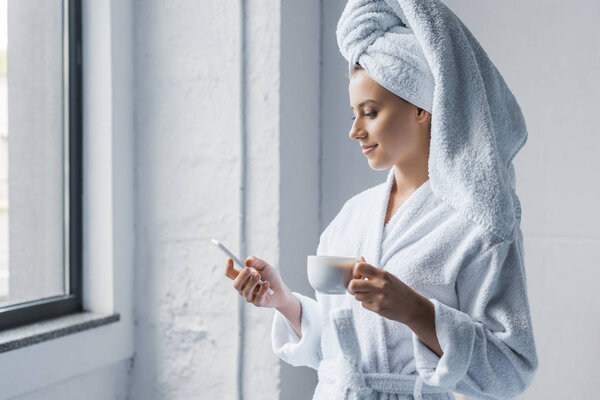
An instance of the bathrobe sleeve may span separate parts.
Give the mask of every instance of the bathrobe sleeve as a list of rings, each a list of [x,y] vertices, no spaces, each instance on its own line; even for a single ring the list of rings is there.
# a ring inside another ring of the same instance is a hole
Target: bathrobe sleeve
[[[314,369],[318,369],[319,364],[322,359],[322,355],[320,346],[321,338],[321,326],[320,307],[317,301],[311,298],[296,292],[292,293],[300,300],[302,309],[301,314],[301,328],[302,338],[298,337],[291,324],[283,314],[276,310],[272,325],[271,335],[272,343],[272,348],[275,354],[290,365],[297,366],[306,366]]]
[[[297,366],[306,366],[317,370],[320,363],[323,357],[321,347],[322,319],[322,306],[314,299],[296,292],[292,292],[300,301],[302,309],[301,314],[301,338],[297,335],[291,324],[283,314],[276,309],[272,325],[271,334],[272,348],[275,354],[290,365]],[[332,223],[320,235],[319,244],[317,250],[317,255],[323,255],[327,250],[327,246],[328,242],[327,238],[332,228]]]
[[[527,295],[526,279],[523,261],[522,240],[501,241],[477,255],[460,270],[456,282],[458,300],[458,310],[432,298],[428,299],[435,305],[435,329],[443,354],[441,358],[428,348],[413,332],[412,337],[417,370],[423,381],[428,385],[446,387],[457,392],[483,399],[504,399],[513,398],[523,392],[530,385],[538,365]]]

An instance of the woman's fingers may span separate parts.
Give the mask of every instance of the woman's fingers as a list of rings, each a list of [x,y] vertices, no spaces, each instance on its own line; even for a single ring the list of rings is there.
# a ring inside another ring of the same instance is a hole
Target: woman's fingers
[[[364,292],[366,293],[358,293],[354,294],[355,299],[359,301],[363,301],[368,303],[374,301],[374,300],[377,295],[372,294],[374,293]]]
[[[259,272],[252,272],[252,269],[248,266],[240,271],[234,269],[233,261],[230,257],[227,258],[225,275],[233,280],[233,286],[238,292],[242,296],[249,302],[257,306],[263,306],[266,302],[266,295],[270,286],[269,282],[265,281],[258,287],[261,276]]]
[[[258,283],[260,277],[258,273],[253,273],[249,278],[248,282],[246,283],[244,288],[242,292],[244,297],[245,297],[246,301],[251,302],[253,302],[252,301],[254,297],[254,290],[256,286]]]
[[[268,266],[267,262],[263,260],[253,256],[249,256],[245,261],[245,265],[253,268],[258,271],[261,271]]]
[[[235,269],[234,268],[233,260],[232,258],[228,258],[227,260],[226,267],[225,275],[228,277],[233,280],[238,276],[239,272]]]
[[[373,281],[369,279],[363,279],[355,278],[351,279],[347,287],[348,292],[353,295],[359,292],[369,292],[374,291],[377,289],[374,285]]]
[[[352,269],[352,277],[358,279],[364,276],[371,278],[377,276],[378,272],[378,268],[364,262],[357,262]]]
[[[268,290],[269,285],[269,281],[264,281],[257,293],[255,295],[253,303],[257,306],[264,306],[266,303],[266,294]]]
[[[245,286],[246,283],[250,276],[250,269],[248,268],[244,268],[238,275],[234,280],[233,285],[236,290],[241,294],[242,294],[242,290]]]

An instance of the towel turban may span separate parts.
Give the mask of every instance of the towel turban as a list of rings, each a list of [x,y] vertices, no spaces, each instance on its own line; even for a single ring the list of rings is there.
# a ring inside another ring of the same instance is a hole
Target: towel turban
[[[339,50],[348,62],[349,70],[358,61],[373,79],[386,89],[432,114],[429,165],[430,186],[433,193],[459,212],[503,240],[514,240],[521,217],[520,203],[516,193],[515,171],[512,160],[527,140],[527,129],[520,107],[497,69],[469,30],[455,14],[439,0],[348,0],[337,25],[336,33]]]
[[[432,113],[433,104],[434,80],[423,51],[412,30],[405,26],[400,18],[384,3],[377,1],[362,2],[361,7],[347,7],[339,21],[337,28],[337,40],[340,51],[349,62],[349,70],[358,62],[376,82],[391,92],[411,103]]]

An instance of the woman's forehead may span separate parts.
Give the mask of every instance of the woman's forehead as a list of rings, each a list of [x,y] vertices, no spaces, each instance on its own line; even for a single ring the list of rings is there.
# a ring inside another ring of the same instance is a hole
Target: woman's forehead
[[[376,82],[366,74],[359,76],[355,76],[350,79],[349,86],[349,95],[351,104],[357,106],[365,100],[370,99],[381,103],[387,101],[393,94]]]

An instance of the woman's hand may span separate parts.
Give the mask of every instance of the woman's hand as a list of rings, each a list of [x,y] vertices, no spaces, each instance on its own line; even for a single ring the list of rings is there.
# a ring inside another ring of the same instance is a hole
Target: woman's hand
[[[386,318],[408,324],[412,323],[419,313],[422,296],[416,292],[394,275],[389,272],[366,263],[364,257],[361,257],[353,267],[353,278],[348,285],[348,292],[354,296],[356,300],[361,301],[364,307]]]
[[[237,290],[239,294],[245,298],[247,302],[259,307],[275,308],[279,311],[289,320],[299,337],[302,337],[301,328],[301,303],[282,280],[278,270],[259,258],[252,256],[245,260],[246,267],[240,272],[233,268],[233,260],[229,257],[227,261],[225,275],[234,280],[233,287]],[[268,287],[272,287],[274,294],[272,295],[268,293]],[[258,287],[258,282],[262,276],[263,284]],[[251,272],[250,267],[254,268],[257,272]]]
[[[284,306],[289,299],[290,292],[288,287],[284,284],[277,269],[271,266],[265,261],[252,256],[245,260],[246,267],[240,272],[233,268],[233,260],[229,257],[227,258],[225,275],[234,280],[233,286],[246,301],[258,307],[273,307],[278,308]],[[275,294],[272,295],[267,292],[270,286]],[[264,283],[258,286],[258,281],[262,278]],[[250,267],[254,268],[258,272],[252,272]]]

